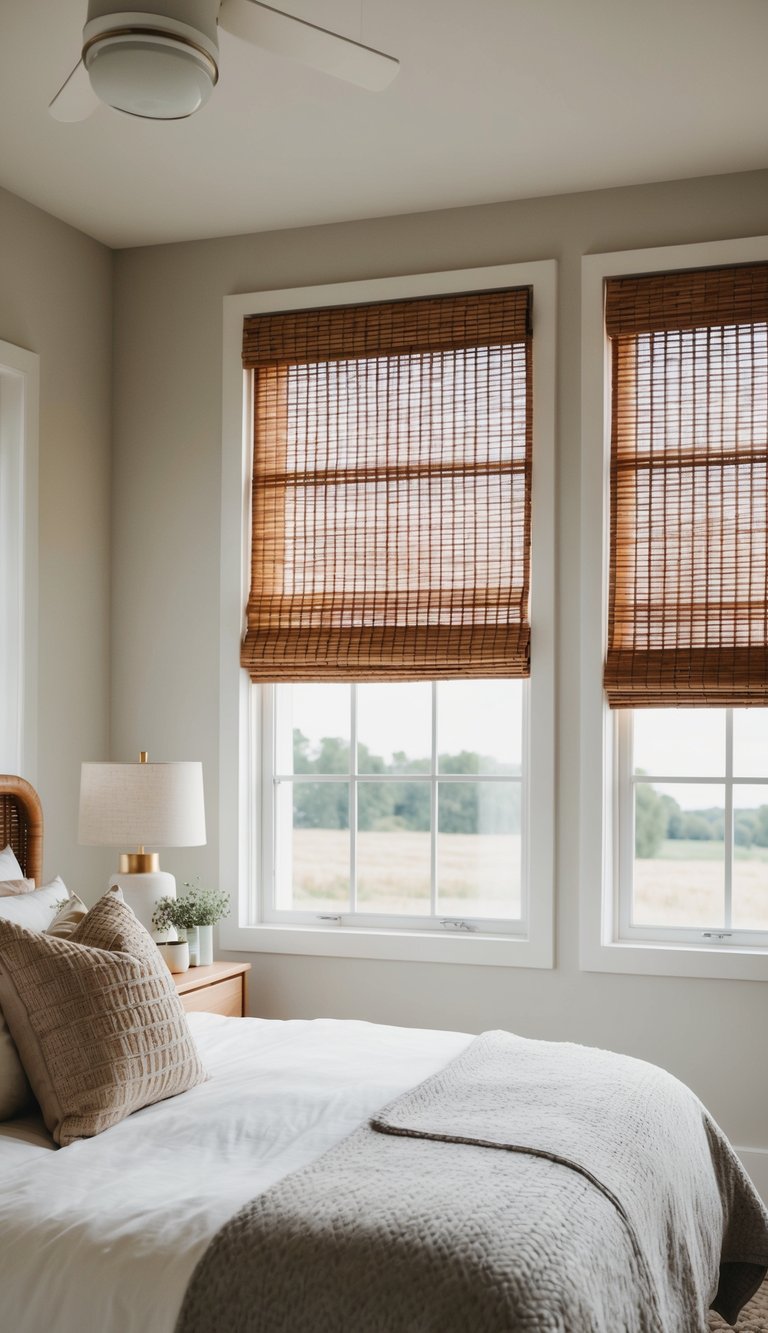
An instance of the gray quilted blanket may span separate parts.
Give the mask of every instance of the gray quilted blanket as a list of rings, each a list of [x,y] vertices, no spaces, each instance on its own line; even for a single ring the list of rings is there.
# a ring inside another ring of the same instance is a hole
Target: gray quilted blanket
[[[587,1047],[532,1041],[493,1031],[477,1039],[447,1068],[399,1099],[338,1147],[253,1200],[220,1230],[195,1271],[177,1323],[177,1333],[705,1333],[710,1304],[732,1323],[768,1267],[768,1216],[721,1132],[689,1089],[653,1065]]]

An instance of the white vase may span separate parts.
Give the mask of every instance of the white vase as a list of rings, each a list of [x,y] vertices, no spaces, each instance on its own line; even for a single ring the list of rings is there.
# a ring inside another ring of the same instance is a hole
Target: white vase
[[[189,947],[186,941],[178,941],[167,942],[161,946],[164,959],[171,973],[177,974],[186,972],[190,966]]]
[[[189,949],[189,963],[192,967],[199,965],[199,927],[195,926],[186,928],[185,933]]]
[[[198,962],[200,966],[210,965],[213,961],[213,925],[199,925],[198,928]]]

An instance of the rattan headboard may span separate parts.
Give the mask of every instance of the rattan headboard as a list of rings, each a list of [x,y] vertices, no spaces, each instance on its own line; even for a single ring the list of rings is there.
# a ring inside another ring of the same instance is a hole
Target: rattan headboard
[[[11,775],[0,775],[0,850],[10,845],[26,877],[35,879],[37,884],[41,884],[43,855],[43,818],[41,802],[34,788],[22,778]]]

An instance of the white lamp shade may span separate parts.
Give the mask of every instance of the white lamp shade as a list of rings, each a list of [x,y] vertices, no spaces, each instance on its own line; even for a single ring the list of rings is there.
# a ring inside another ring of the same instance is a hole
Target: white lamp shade
[[[79,840],[81,844],[120,847],[144,847],[149,849],[203,845],[206,841],[202,763],[189,761],[166,763],[109,763],[87,762],[82,764],[79,823]]]

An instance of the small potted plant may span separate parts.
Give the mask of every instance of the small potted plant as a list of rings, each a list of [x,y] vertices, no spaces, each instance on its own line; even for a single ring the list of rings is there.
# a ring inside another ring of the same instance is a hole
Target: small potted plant
[[[212,935],[213,927],[220,919],[228,914],[230,905],[229,895],[222,891],[204,888],[185,881],[184,886],[186,893],[177,898],[163,898],[158,904],[153,915],[153,926],[159,931],[166,931],[173,926],[183,937],[189,945],[191,965],[205,965],[213,962]]]
[[[191,905],[185,897],[164,897],[156,905],[152,918],[152,924],[159,937],[157,941],[172,972],[185,972],[189,966],[197,963],[197,927]],[[173,938],[170,932],[175,932],[177,938]]]

